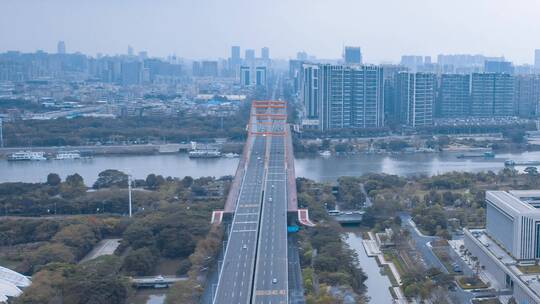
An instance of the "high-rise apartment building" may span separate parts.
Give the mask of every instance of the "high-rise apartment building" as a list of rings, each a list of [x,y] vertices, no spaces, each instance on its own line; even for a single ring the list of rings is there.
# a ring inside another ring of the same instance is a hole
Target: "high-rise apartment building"
[[[478,117],[495,117],[514,116],[514,108],[513,104],[514,98],[514,91],[513,76],[508,74],[494,73],[473,73],[471,77],[471,115]]]
[[[536,73],[540,72],[540,49],[536,49],[535,52],[535,62],[534,64],[535,70],[538,72]]]
[[[397,84],[396,86],[397,100],[400,110],[400,122],[411,127],[415,127],[428,126],[433,124],[433,113],[436,84],[436,78],[435,74],[427,73],[420,73],[400,72],[397,76]]]
[[[255,59],[255,50],[251,49],[246,49],[245,52],[245,58],[246,62],[250,63],[254,61]]]
[[[251,68],[248,66],[241,66],[240,69],[240,84],[245,87],[251,85]]]
[[[398,73],[407,71],[406,67],[399,65],[382,65],[384,77],[384,99],[385,123],[391,125],[395,125],[399,124],[399,115],[400,111],[399,106],[397,102],[396,85],[396,81]]]
[[[265,47],[261,48],[261,57],[264,61],[268,61],[270,58],[270,51],[268,47]]]
[[[249,66],[240,66],[240,82],[241,86],[245,87],[256,86],[266,86],[267,82],[267,70],[265,66],[255,66],[257,67]]]
[[[450,118],[464,117],[470,115],[471,102],[470,87],[470,75],[466,74],[442,74],[440,81],[440,86],[438,99],[439,103],[438,108],[438,112],[441,117]]]
[[[304,110],[303,116],[306,125],[313,126],[323,130],[346,128],[376,128],[384,126],[384,111],[383,68],[376,66],[357,66],[322,64],[304,64],[303,70],[302,95]]]
[[[60,54],[66,54],[66,46],[64,41],[58,41],[57,46],[57,53]]]
[[[128,46],[127,52],[128,56],[132,57],[130,56],[134,56],[134,50],[132,46],[128,45]]]
[[[231,49],[231,60],[235,62],[239,62],[241,58],[240,55],[240,46],[232,46]]]
[[[511,62],[505,61],[494,61],[486,60],[484,64],[484,72],[487,73],[502,73],[513,74],[514,72],[514,68]]]
[[[514,99],[515,111],[514,113],[521,117],[527,118],[531,118],[536,117],[540,114],[540,75],[520,75],[514,77]]]
[[[228,61],[228,67],[229,69],[227,73],[230,76],[237,77],[239,72],[239,68],[242,62],[242,60],[240,56],[240,46],[232,46],[231,48],[231,52],[230,57]]]
[[[362,62],[361,47],[345,46],[343,56],[344,62],[347,64],[361,64]]]

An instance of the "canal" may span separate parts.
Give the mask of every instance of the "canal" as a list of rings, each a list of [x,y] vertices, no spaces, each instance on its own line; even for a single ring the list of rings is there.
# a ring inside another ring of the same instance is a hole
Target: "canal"
[[[345,241],[349,246],[353,250],[357,253],[360,266],[368,277],[365,283],[367,290],[367,294],[370,298],[369,302],[374,304],[381,303],[392,303],[392,297],[389,290],[391,286],[389,278],[381,273],[380,267],[378,265],[375,259],[376,258],[368,257],[362,244],[362,240],[361,233],[353,228],[347,228],[345,235]]]

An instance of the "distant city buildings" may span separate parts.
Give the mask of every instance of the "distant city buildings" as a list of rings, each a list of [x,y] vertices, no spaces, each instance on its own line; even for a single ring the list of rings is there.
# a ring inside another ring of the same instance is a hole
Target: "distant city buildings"
[[[321,130],[327,130],[347,128],[379,128],[384,126],[384,108],[383,69],[377,66],[356,66],[321,64],[304,64],[303,68],[302,95],[304,118],[302,124],[306,127],[317,128]]]
[[[299,60],[303,61],[308,60],[308,55],[305,51],[301,51],[297,53],[296,58],[298,60]]]
[[[344,51],[343,58],[345,63],[348,64],[361,64],[362,62],[361,47],[345,46]]]
[[[407,67],[408,69],[412,71],[416,71],[418,67],[422,66],[424,63],[424,57],[422,56],[407,55],[403,55],[401,58],[400,65]]]
[[[60,55],[66,54],[66,46],[64,41],[59,41],[57,44],[57,54],[62,54]]]
[[[121,74],[122,84],[125,85],[137,85],[141,83],[142,79],[142,65],[140,62],[136,61],[131,61],[127,62],[123,62],[121,65]]]
[[[484,64],[484,72],[487,73],[502,73],[513,74],[514,72],[514,68],[511,62],[505,61],[494,61],[486,60]]]

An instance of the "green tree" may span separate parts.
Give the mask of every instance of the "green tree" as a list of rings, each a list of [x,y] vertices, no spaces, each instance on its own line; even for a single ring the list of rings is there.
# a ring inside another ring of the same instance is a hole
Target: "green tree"
[[[183,229],[180,230],[171,228],[166,228],[161,230],[157,237],[157,241],[158,247],[164,256],[172,258],[177,257],[186,257],[190,255],[193,251],[195,249],[196,243],[192,235],[187,231]]]
[[[71,187],[84,187],[84,182],[83,177],[76,173],[72,175],[68,175],[66,178],[66,184],[70,186]]]
[[[104,171],[103,171],[98,174],[98,178],[92,187],[95,189],[106,188],[114,186],[126,188],[128,185],[128,175],[118,170],[109,169]]]
[[[123,239],[130,245],[135,249],[146,247],[151,247],[155,245],[155,238],[151,229],[148,225],[141,222],[135,222],[130,225],[126,229],[123,234]]]
[[[67,246],[72,247],[79,258],[80,258],[91,250],[98,240],[95,233],[88,225],[82,224],[75,224],[73,225],[69,225],[63,228],[54,236],[53,241],[62,243]]]
[[[66,246],[62,244],[54,243],[49,243],[40,247],[34,252],[26,258],[25,262],[32,273],[38,270],[43,266],[53,262],[69,263],[73,263],[75,260],[75,256],[70,249]]]
[[[61,183],[61,179],[59,175],[55,173],[50,173],[49,175],[48,173],[46,184],[50,186],[57,186]]]
[[[143,248],[137,249],[129,252],[124,259],[123,268],[128,273],[135,275],[149,275],[153,270],[157,261],[156,254],[152,252],[151,248]]]

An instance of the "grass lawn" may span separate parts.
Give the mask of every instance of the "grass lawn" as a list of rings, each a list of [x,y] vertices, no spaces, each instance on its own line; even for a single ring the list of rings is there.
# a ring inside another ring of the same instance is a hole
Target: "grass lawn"
[[[392,250],[386,250],[383,252],[384,254],[385,259],[389,262],[390,262],[394,263],[395,267],[396,267],[398,272],[400,275],[404,275],[405,271],[405,268],[403,262],[399,257],[395,251],[391,249]]]
[[[540,265],[536,265],[520,266],[518,265],[517,267],[522,273],[527,274],[533,274],[540,273]]]
[[[390,268],[388,265],[383,265],[384,275],[388,276],[389,279],[392,286],[393,287],[399,287],[399,285]]]
[[[475,289],[481,289],[488,288],[489,286],[483,282],[477,277],[471,277],[461,276],[456,279],[456,281],[462,289],[466,290]]]

